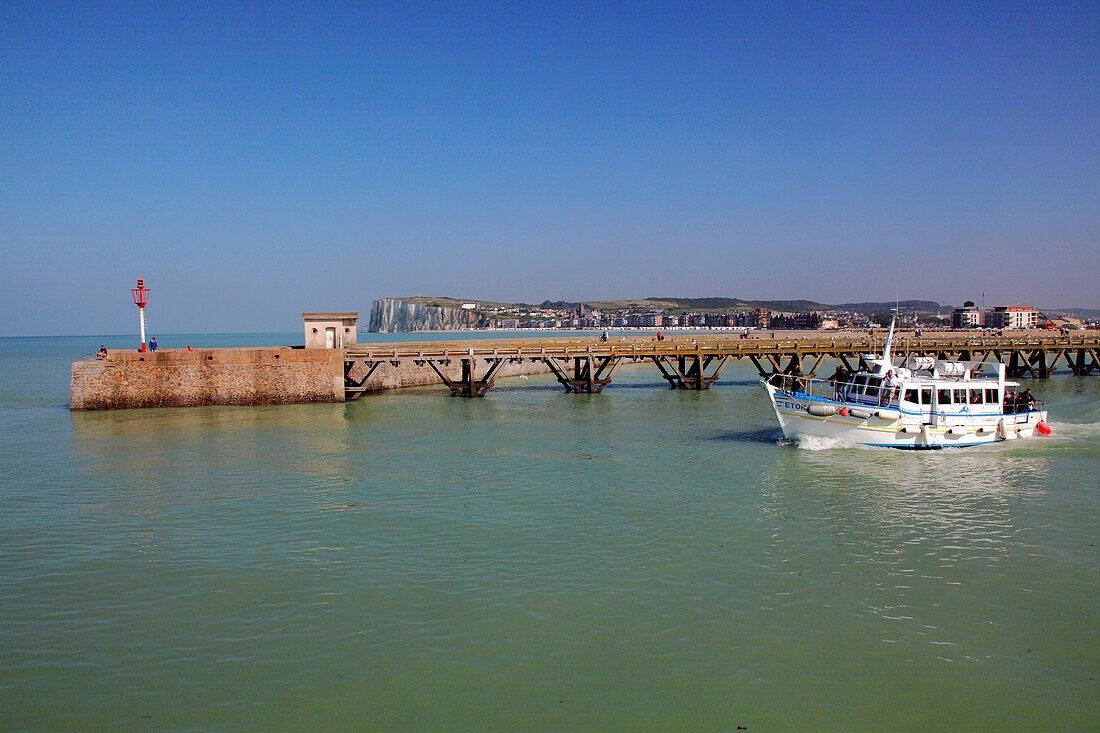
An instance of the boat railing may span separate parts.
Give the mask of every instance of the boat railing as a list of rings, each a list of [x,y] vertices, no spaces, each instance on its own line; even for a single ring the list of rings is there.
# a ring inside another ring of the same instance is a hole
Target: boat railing
[[[858,402],[880,406],[896,406],[900,389],[882,386],[874,387],[876,393],[862,395],[863,399],[857,399],[850,393],[853,387],[860,386],[851,381],[841,382],[825,378],[782,374],[775,374],[769,380],[773,386],[794,396],[805,396],[836,401]],[[895,392],[887,398],[885,393],[891,389]]]
[[[782,374],[775,374],[767,380],[778,389],[796,397],[806,397],[882,407],[897,407],[901,389],[895,387],[892,394],[885,394],[890,388],[881,386],[872,387],[877,393],[858,395],[850,394],[852,388],[862,386],[851,382],[839,382],[825,378]],[[1018,414],[1045,410],[1045,402],[1023,392],[1005,392],[1001,414]]]
[[[1007,392],[1003,404],[1003,414],[1007,415],[1012,414],[1018,414],[1045,410],[1045,401],[1035,399],[1029,395],[1024,395],[1024,393],[1012,392]]]

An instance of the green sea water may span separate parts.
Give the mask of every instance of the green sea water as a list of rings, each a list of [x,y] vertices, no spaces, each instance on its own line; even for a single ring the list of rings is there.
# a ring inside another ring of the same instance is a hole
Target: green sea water
[[[602,395],[564,394],[550,376],[503,380],[483,399],[454,398],[438,387],[382,393],[348,404],[69,413],[69,363],[130,339],[0,339],[0,729],[495,730],[1097,730],[1100,720],[1100,378],[1063,375],[1028,385],[1047,404],[1054,433],[1046,439],[926,453],[777,441],[777,424],[750,364],[730,364],[712,391],[670,391],[653,366],[623,366]],[[295,343],[295,335],[158,336],[162,347]]]

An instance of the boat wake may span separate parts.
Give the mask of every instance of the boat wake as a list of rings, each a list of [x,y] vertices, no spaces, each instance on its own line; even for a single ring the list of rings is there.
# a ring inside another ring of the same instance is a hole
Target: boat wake
[[[834,438],[814,435],[800,435],[792,443],[801,450],[814,451],[820,451],[838,449],[847,449],[861,447],[854,444]]]
[[[1058,422],[1049,424],[1052,432],[1044,439],[1060,445],[1083,445],[1094,446],[1096,442],[1100,440],[1100,423],[1079,423]]]

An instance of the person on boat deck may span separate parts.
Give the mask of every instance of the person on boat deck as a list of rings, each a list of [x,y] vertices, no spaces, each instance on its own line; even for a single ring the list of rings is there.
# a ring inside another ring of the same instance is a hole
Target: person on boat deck
[[[1029,389],[1025,389],[1020,395],[1019,397],[1021,405],[1030,411],[1035,408],[1035,400]]]
[[[834,396],[837,401],[841,401],[851,375],[847,368],[843,364],[839,364],[829,379],[834,386]]]
[[[895,376],[893,370],[888,370],[883,381],[879,397],[879,406],[886,404],[890,404],[897,392],[901,382]]]
[[[802,379],[803,375],[800,366],[796,363],[788,372],[790,388],[791,392],[805,392],[805,385]]]

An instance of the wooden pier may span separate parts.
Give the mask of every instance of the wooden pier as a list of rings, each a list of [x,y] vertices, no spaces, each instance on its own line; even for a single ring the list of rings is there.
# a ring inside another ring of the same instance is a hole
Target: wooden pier
[[[455,395],[482,396],[492,387],[503,364],[511,362],[543,362],[567,392],[598,393],[609,383],[616,368],[623,362],[652,362],[672,389],[709,390],[730,359],[749,359],[763,378],[800,366],[804,374],[813,376],[826,358],[837,359],[854,372],[864,355],[881,353],[885,336],[849,333],[828,336],[816,331],[805,335],[779,334],[774,336],[755,334],[748,338],[735,334],[678,334],[659,341],[654,336],[616,336],[606,341],[596,338],[479,339],[467,341],[353,345],[344,350],[345,398],[353,400],[368,390],[366,383],[382,364],[428,366]],[[1100,333],[1091,330],[1068,334],[1030,331],[1000,335],[946,332],[927,333],[918,339],[913,333],[896,333],[893,348],[894,357],[929,356],[947,360],[997,361],[1006,364],[1008,377],[1048,378],[1061,363],[1075,375],[1100,374]],[[460,375],[450,366],[455,363],[462,365]]]

